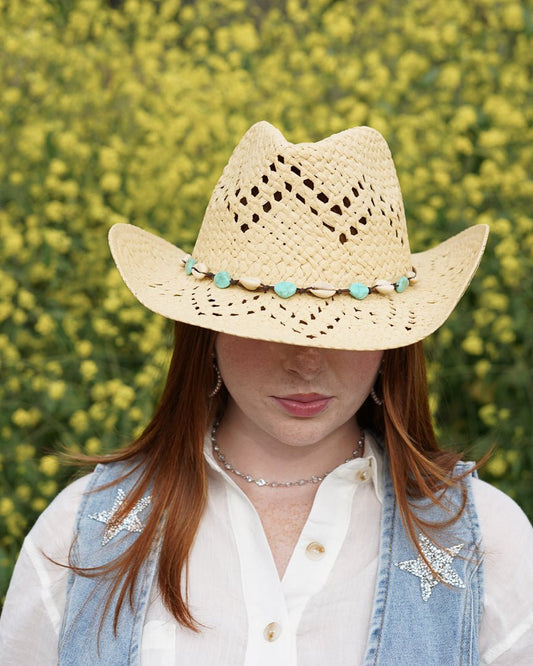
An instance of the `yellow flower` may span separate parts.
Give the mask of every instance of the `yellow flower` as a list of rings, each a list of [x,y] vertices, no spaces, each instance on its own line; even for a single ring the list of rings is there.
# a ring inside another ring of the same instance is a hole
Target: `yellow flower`
[[[105,146],[100,149],[99,158],[99,164],[101,168],[104,172],[111,172],[119,170],[120,163],[119,156],[116,150],[107,146]]]
[[[41,417],[41,413],[39,409],[35,407],[33,407],[27,410],[22,408],[18,408],[12,415],[12,420],[14,424],[20,427],[33,427],[39,422]]]
[[[85,381],[91,381],[95,377],[98,372],[98,367],[94,361],[90,360],[84,360],[80,365],[80,371],[82,376]]]
[[[503,273],[503,280],[506,285],[512,287],[518,287],[520,283],[522,275],[524,271],[524,265],[520,263],[519,259],[515,256],[509,256],[509,255],[501,258],[500,262]]]
[[[444,88],[452,89],[456,89],[459,85],[461,81],[461,68],[454,63],[450,63],[443,66],[439,79],[439,81]]]
[[[89,420],[88,416],[86,412],[82,410],[78,410],[70,417],[69,422],[71,426],[77,434],[84,432],[88,428]]]
[[[134,428],[132,433],[134,438],[136,439],[140,437],[142,434],[144,430],[144,426],[142,425],[138,425],[138,426]]]
[[[46,229],[44,232],[44,239],[50,246],[52,248],[58,252],[64,254],[70,249],[71,245],[71,239],[65,231],[56,229]]]
[[[497,315],[494,311],[485,307],[479,307],[473,314],[475,324],[478,329],[481,329],[493,322]]]
[[[508,343],[513,342],[515,337],[514,330],[514,325],[513,321],[511,317],[507,315],[500,315],[494,322],[492,326],[493,333],[497,339],[504,343]]]
[[[23,310],[17,309],[13,313],[12,317],[13,321],[15,324],[20,326],[26,323],[27,319],[27,315],[26,314]]]
[[[26,484],[24,484],[17,487],[15,491],[16,497],[23,502],[27,502],[31,498],[32,490],[30,486]]]
[[[503,408],[499,410],[498,415],[500,421],[505,421],[509,419],[511,415],[510,409],[506,408]]]
[[[26,310],[33,310],[35,306],[35,298],[33,294],[24,289],[21,289],[18,294],[18,302],[20,306]]]
[[[499,311],[503,311],[507,310],[509,305],[509,300],[506,294],[494,291],[487,291],[482,294],[481,301],[483,305],[493,310]]]
[[[24,463],[32,459],[35,455],[35,448],[30,444],[18,444],[15,448],[15,459],[17,463]]]
[[[49,383],[48,388],[48,393],[49,397],[53,400],[60,400],[64,396],[66,391],[67,385],[64,381],[59,380],[53,381]]]
[[[31,506],[32,510],[38,512],[43,512],[47,505],[46,499],[39,497],[37,498],[36,498],[32,501]]]
[[[507,143],[508,138],[505,132],[501,130],[496,128],[492,128],[485,131],[480,134],[479,141],[479,145],[483,148],[490,149],[498,147],[503,146]]]
[[[5,105],[9,106],[17,104],[21,98],[21,92],[19,88],[15,87],[6,87],[2,95],[3,101]]]
[[[47,219],[53,222],[61,222],[64,217],[64,207],[62,203],[58,201],[51,201],[45,205],[44,209]]]
[[[429,403],[430,411],[432,415],[436,414],[439,404],[438,396],[434,393],[430,393],[429,398]]]
[[[496,425],[498,421],[498,411],[495,405],[491,403],[483,406],[479,409],[479,415],[482,421],[487,425],[491,427]]]
[[[462,345],[463,350],[472,355],[481,355],[483,352],[483,342],[481,338],[477,335],[472,333],[467,336],[463,341],[461,347]]]
[[[93,344],[88,340],[80,340],[76,345],[76,351],[79,356],[83,358],[90,356],[93,352]]]
[[[11,393],[16,393],[20,391],[21,387],[21,382],[19,378],[17,377],[9,377],[8,381],[7,381],[6,385],[8,389]]]
[[[21,185],[24,181],[24,176],[21,172],[17,171],[15,171],[9,174],[9,182],[14,185]]]
[[[65,174],[67,170],[67,165],[60,159],[55,158],[50,161],[49,168],[50,173],[55,174],[53,175],[61,176]]]
[[[115,428],[117,420],[117,416],[113,414],[107,417],[105,421],[104,426],[107,431],[111,431]]]
[[[0,516],[4,517],[9,515],[13,513],[15,509],[15,504],[10,498],[6,497],[2,497],[0,500]]]
[[[59,468],[59,462],[58,458],[54,455],[46,455],[41,458],[39,465],[39,470],[47,476],[54,476],[57,472]]]
[[[508,463],[507,462],[501,453],[497,453],[487,462],[486,466],[486,470],[493,476],[497,478],[503,477],[507,471],[508,467]]]
[[[120,189],[121,185],[121,178],[119,174],[114,172],[106,172],[102,177],[100,181],[100,185],[103,191],[108,192],[116,192]]]
[[[49,481],[39,483],[38,488],[39,492],[46,497],[50,497],[54,496],[57,492],[57,483],[53,480],[47,480]]]
[[[79,192],[79,185],[73,180],[69,180],[62,183],[60,190],[63,195],[66,199],[74,199],[78,196]]]
[[[86,441],[85,446],[86,453],[90,455],[95,455],[101,452],[101,443],[99,439],[95,437],[91,437]]]
[[[107,410],[107,404],[102,402],[93,403],[89,409],[89,414],[92,420],[98,422],[104,420]]]
[[[59,377],[63,374],[63,370],[61,364],[57,361],[48,361],[46,364],[45,368],[47,372],[48,373]]]
[[[112,397],[113,404],[120,409],[124,410],[128,408],[135,397],[135,394],[133,390],[130,386],[122,385],[118,388],[117,388]]]
[[[55,322],[51,316],[47,313],[43,313],[43,314],[39,316],[38,320],[35,326],[35,330],[42,336],[47,336],[51,334],[55,329]]]
[[[130,418],[135,421],[141,421],[144,417],[143,411],[138,407],[134,407],[130,410],[129,415],[130,413]]]
[[[517,450],[511,449],[513,450],[508,450],[506,453],[506,458],[509,464],[513,465],[517,463],[519,459],[519,455]]]
[[[90,395],[93,401],[104,401],[108,394],[107,387],[101,383],[96,383],[91,389]]]
[[[479,378],[483,378],[487,375],[491,368],[491,365],[489,361],[485,359],[482,359],[475,363],[475,370],[476,374]]]
[[[0,322],[6,321],[5,320],[9,317],[10,317],[13,312],[13,307],[11,303],[5,302],[0,302]]]
[[[26,526],[27,522],[26,518],[16,511],[6,516],[5,521],[8,533],[18,538],[22,537]]]
[[[524,26],[524,9],[520,3],[516,2],[514,3],[505,4],[502,9],[502,17],[503,23],[507,28],[518,32],[523,30]]]

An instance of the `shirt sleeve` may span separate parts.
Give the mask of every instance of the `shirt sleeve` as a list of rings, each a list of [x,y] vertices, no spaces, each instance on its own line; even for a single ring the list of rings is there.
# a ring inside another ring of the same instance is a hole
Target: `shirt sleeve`
[[[42,514],[26,538],[17,561],[8,591],[0,621],[0,652],[2,663],[11,666],[25,666],[32,663],[41,666],[55,666],[57,662],[57,645],[65,603],[68,569],[63,565],[67,563],[69,550],[72,542],[77,511],[83,493],[90,477],[86,476],[67,487]]]
[[[484,579],[485,583],[484,608],[480,630],[480,651],[482,664],[490,664],[494,666],[530,666],[533,662],[533,529],[524,513],[508,496],[483,481],[474,480],[474,493],[483,541],[484,559]]]

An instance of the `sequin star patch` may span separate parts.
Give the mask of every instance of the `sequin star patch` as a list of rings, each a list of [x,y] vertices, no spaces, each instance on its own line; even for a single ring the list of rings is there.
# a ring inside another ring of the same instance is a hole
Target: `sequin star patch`
[[[438,547],[422,534],[419,534],[419,544],[422,552],[435,572],[439,574],[440,578],[436,578],[432,571],[420,555],[417,559],[394,563],[395,566],[420,578],[421,591],[423,600],[427,602],[431,595],[433,589],[439,582],[443,582],[452,586],[460,588],[464,588],[465,586],[462,580],[456,572],[451,566],[452,561],[462,548],[464,544],[460,544],[442,549]]]
[[[127,531],[131,533],[141,533],[144,527],[138,516],[151,502],[151,496],[146,496],[142,498],[137,502],[129,513],[119,522],[114,521],[115,516],[125,500],[126,496],[125,492],[119,487],[115,500],[111,509],[102,511],[88,516],[89,518],[106,524],[102,541],[102,545],[105,545],[121,531]]]

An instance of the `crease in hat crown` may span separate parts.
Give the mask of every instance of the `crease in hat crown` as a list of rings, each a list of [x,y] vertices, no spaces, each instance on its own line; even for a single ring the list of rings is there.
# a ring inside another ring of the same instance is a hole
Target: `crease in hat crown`
[[[279,130],[265,121],[251,127],[236,147],[211,196],[192,256],[212,273],[226,272],[234,278],[251,277],[270,285],[289,280],[301,289],[327,283],[339,288],[347,287],[353,282],[370,287],[380,280],[392,284],[412,271],[411,258],[401,192],[391,154],[386,142],[377,131],[367,127],[358,127],[346,130],[315,143],[294,144],[287,141]]]

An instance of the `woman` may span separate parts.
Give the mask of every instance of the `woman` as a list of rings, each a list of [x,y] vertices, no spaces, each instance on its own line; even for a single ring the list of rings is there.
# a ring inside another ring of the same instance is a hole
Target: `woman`
[[[484,250],[487,228],[478,225],[421,254],[410,255],[400,188],[388,147],[377,131],[356,127],[314,144],[291,144],[268,123],[257,123],[241,139],[213,192],[192,256],[132,225],[116,225],[109,234],[112,253],[126,284],[145,306],[176,321],[174,352],[164,392],[155,415],[140,438],[125,449],[100,460],[94,473],[72,484],[46,510],[26,540],[7,597],[0,635],[0,653],[12,664],[73,664],[305,664],[530,664],[533,659],[532,567],[533,543],[531,525],[512,501],[477,479],[457,455],[439,450],[431,423],[421,340],[443,324],[469,283]]]

